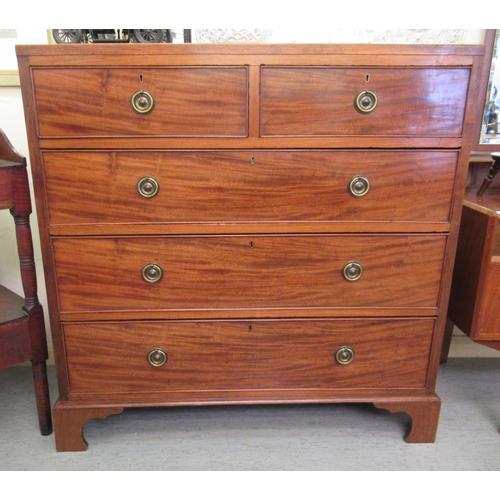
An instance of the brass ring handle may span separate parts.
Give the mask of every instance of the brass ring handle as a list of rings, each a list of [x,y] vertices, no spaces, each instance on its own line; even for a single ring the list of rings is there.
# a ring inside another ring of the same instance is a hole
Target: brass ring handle
[[[360,175],[355,175],[351,180],[349,184],[349,190],[350,194],[356,197],[360,197],[365,196],[368,192],[370,188],[370,184],[369,180],[365,177]]]
[[[377,107],[378,101],[377,97],[375,93],[369,90],[363,90],[356,95],[355,102],[355,106],[358,111],[362,113],[366,114],[371,112]]]
[[[153,110],[155,102],[153,97],[151,93],[145,90],[139,90],[132,95],[131,102],[132,107],[138,114],[148,114]]]
[[[149,363],[154,367],[160,367],[166,364],[168,357],[167,353],[162,349],[160,348],[155,348],[150,351],[147,357]]]
[[[162,279],[163,275],[163,269],[158,264],[154,263],[149,263],[143,267],[142,271],[142,275],[143,279],[149,283],[157,283]]]
[[[145,176],[138,180],[137,189],[139,193],[142,197],[147,199],[155,197],[159,191],[159,182],[154,178],[149,176]]]
[[[349,364],[353,361],[355,356],[354,351],[351,347],[347,346],[343,346],[336,351],[335,356],[336,361],[340,364],[345,365]]]
[[[348,281],[356,281],[360,279],[363,273],[363,268],[361,264],[357,262],[352,261],[345,265],[343,269],[343,274],[344,278]]]

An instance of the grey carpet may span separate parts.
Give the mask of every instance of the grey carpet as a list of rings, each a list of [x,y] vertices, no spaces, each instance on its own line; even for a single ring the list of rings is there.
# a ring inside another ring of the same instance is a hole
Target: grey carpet
[[[437,392],[443,402],[436,442],[432,444],[408,444],[402,439],[409,419],[405,414],[391,414],[367,404],[205,407],[188,408],[132,409],[104,420],[92,420],[85,425],[85,436],[90,445],[86,452],[60,453],[55,452],[54,436],[42,437],[38,431],[30,367],[15,367],[0,372],[0,470],[162,470],[166,471],[297,470],[349,471],[436,470],[500,470],[500,358],[451,358],[440,370]],[[52,401],[56,399],[55,370],[49,366]]]

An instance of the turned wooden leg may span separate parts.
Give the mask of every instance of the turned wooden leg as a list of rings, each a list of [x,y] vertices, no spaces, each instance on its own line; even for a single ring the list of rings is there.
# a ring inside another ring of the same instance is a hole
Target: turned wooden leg
[[[61,402],[57,402],[54,408],[53,413],[56,447],[57,451],[61,452],[66,451],[86,451],[88,444],[83,435],[83,425],[89,420],[95,418],[104,419],[111,415],[121,413],[124,409],[119,407],[91,408],[75,408],[68,404]]]
[[[430,396],[420,399],[416,399],[412,401],[399,401],[379,402],[375,403],[375,407],[386,409],[392,413],[401,412],[405,412],[411,417],[412,421],[410,429],[404,438],[407,443],[431,443],[435,442],[441,404],[440,399],[436,396]]]
[[[49,389],[47,377],[46,362],[33,360],[32,363],[32,367],[34,382],[36,403],[41,434],[45,436],[51,434],[53,429],[52,426],[51,409],[49,393]]]

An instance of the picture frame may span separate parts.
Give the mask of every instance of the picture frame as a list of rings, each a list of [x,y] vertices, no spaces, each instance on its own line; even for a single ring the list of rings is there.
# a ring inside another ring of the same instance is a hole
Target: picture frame
[[[20,84],[15,50],[15,46],[21,44],[46,44],[51,43],[51,37],[50,30],[33,28],[31,29],[0,29],[0,87],[6,87],[19,86]]]

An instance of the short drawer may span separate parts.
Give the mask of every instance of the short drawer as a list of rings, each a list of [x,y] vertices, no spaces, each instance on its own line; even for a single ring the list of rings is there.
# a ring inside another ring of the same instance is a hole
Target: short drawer
[[[188,322],[141,322],[65,324],[63,328],[71,395],[82,394],[152,392],[172,392],[172,398],[179,397],[179,391],[329,389],[424,389],[434,326],[434,321],[429,319],[395,320],[368,320],[315,320]]]
[[[457,152],[409,151],[210,151],[58,152],[51,151],[43,153],[43,166],[46,184],[50,221],[51,225],[72,224],[149,223],[171,222],[372,221],[448,222],[457,160]]]
[[[319,67],[264,67],[262,71],[261,136],[330,136],[334,135],[349,136],[354,135],[427,136],[456,137],[461,136],[469,78],[469,69],[461,68],[344,68]]]
[[[233,136],[244,137],[247,133],[248,99],[247,68],[243,67],[169,67],[153,69],[127,68],[35,68],[32,73],[36,102],[39,136],[46,137],[162,136],[167,137],[216,137]]]
[[[245,236],[58,238],[53,241],[56,274],[61,312],[156,310],[199,310],[300,308],[385,307],[436,307],[447,236],[439,235],[352,235],[260,236]]]

